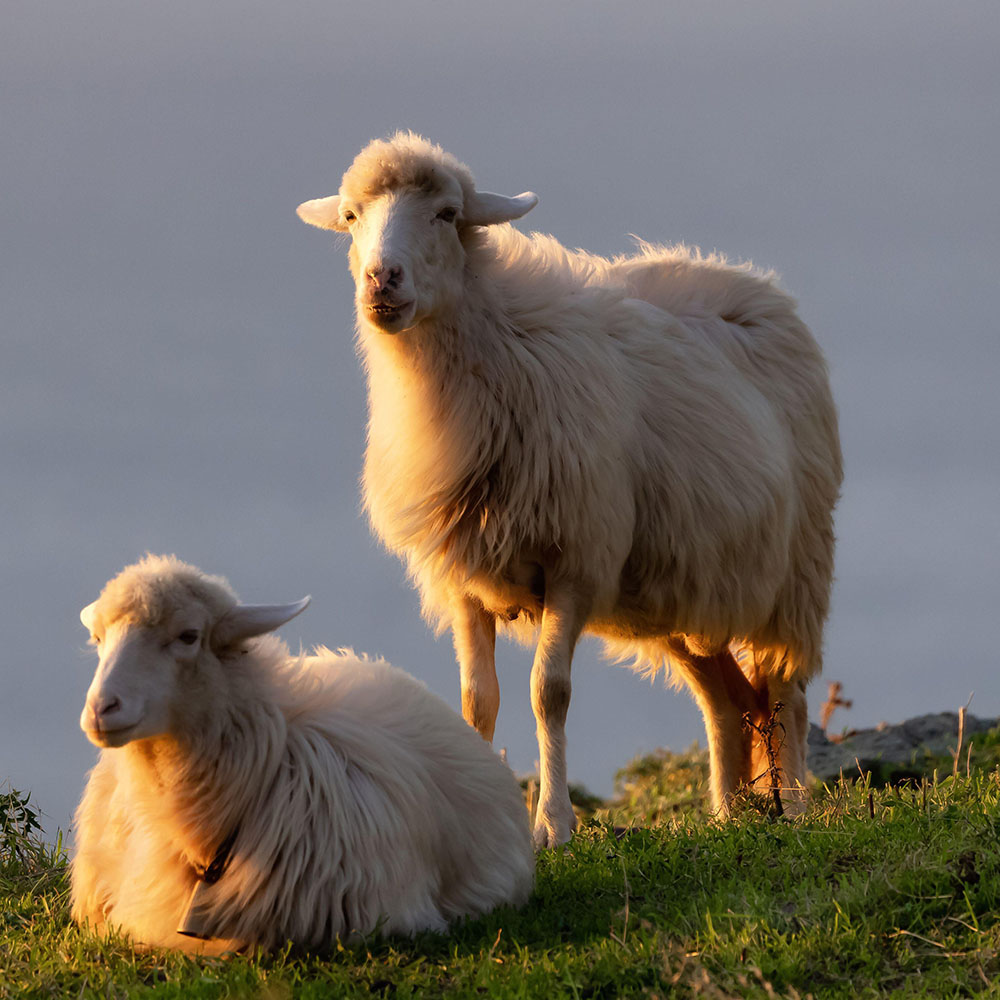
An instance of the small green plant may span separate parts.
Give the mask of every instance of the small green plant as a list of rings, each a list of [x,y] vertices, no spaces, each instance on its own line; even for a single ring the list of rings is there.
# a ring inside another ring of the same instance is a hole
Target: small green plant
[[[602,809],[596,812],[597,817],[619,826],[642,825],[657,825],[665,820],[678,817],[705,818],[711,813],[708,752],[694,743],[685,753],[675,753],[663,748],[637,757],[617,772],[615,779],[615,797]]]
[[[64,875],[65,859],[60,832],[55,845],[49,844],[45,839],[38,810],[30,803],[30,793],[23,793],[7,785],[5,791],[0,792],[0,889],[6,890],[27,880],[40,879],[47,881],[54,877],[58,880]]]
[[[969,753],[968,758],[974,766],[982,770],[992,770],[1000,767],[1000,725],[982,734],[971,738],[969,742],[972,749]]]
[[[40,839],[42,831],[38,813],[30,804],[30,793],[23,793],[8,786],[8,791],[0,793],[0,866],[6,869],[15,865],[25,865],[33,856],[36,842]]]

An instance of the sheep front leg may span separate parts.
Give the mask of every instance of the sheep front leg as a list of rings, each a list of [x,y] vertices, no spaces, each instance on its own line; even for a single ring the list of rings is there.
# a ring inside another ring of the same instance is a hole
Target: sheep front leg
[[[495,617],[473,598],[464,595],[455,605],[452,623],[453,640],[460,668],[463,718],[488,742],[492,742],[500,701],[500,695],[495,666]]]
[[[570,671],[573,652],[586,618],[582,608],[571,596],[554,594],[551,587],[547,590],[541,625],[541,633],[531,673],[531,701],[536,720],[540,770],[539,795],[533,835],[536,848],[553,847],[569,840],[577,821],[570,801],[567,780],[565,725],[571,693]]]

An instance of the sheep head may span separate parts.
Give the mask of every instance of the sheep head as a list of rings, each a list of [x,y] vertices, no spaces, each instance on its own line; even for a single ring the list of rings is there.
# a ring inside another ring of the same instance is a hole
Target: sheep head
[[[165,736],[173,732],[194,692],[213,689],[213,680],[224,671],[224,654],[240,642],[276,629],[306,608],[310,598],[288,605],[241,605],[224,578],[209,576],[172,557],[147,556],[141,563],[128,567],[106,585],[98,600],[83,609],[80,616],[98,650],[99,661],[79,723],[90,741],[101,747],[119,747],[136,740]]]
[[[537,196],[529,192],[512,197],[476,191],[469,168],[441,148],[412,133],[398,133],[389,139],[374,141],[361,151],[343,178],[339,195],[304,202],[298,209],[299,216],[308,224],[351,234],[350,263],[356,286],[356,306],[359,318],[385,333],[400,333],[437,314],[460,296],[464,277],[465,247],[470,228],[507,222],[525,215],[537,202]]]

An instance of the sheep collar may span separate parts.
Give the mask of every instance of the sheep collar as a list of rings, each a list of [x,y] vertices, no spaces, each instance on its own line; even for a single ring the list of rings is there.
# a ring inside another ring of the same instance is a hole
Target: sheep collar
[[[177,931],[181,935],[207,940],[216,937],[210,926],[208,916],[208,908],[204,898],[205,891],[220,880],[229,865],[232,850],[238,835],[238,826],[224,839],[208,865],[193,865],[197,879]]]
[[[236,827],[222,843],[208,865],[204,866],[197,865],[193,866],[199,880],[209,885],[215,884],[222,876],[228,866],[231,854],[238,832]]]

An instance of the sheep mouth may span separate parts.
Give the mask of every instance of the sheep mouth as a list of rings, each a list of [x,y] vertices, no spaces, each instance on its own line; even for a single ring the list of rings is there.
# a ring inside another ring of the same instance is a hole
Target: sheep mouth
[[[366,318],[375,325],[388,332],[393,332],[398,329],[409,320],[413,310],[414,302],[406,302],[401,304],[375,303],[366,304],[364,308]]]
[[[411,303],[405,303],[397,305],[383,303],[374,303],[366,306],[367,312],[371,315],[382,317],[392,318],[402,313]]]
[[[101,748],[111,748],[120,747],[130,742],[132,735],[140,724],[136,723],[116,729],[107,729],[89,728],[85,729],[85,734],[92,743]]]

